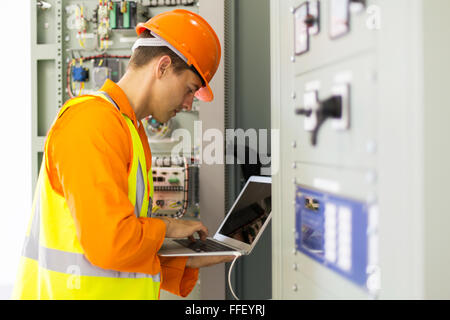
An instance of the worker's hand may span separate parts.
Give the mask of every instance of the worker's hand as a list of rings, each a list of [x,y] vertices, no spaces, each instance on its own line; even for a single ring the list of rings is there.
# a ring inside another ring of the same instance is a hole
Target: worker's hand
[[[186,263],[186,267],[191,268],[199,268],[206,267],[221,263],[230,262],[236,257],[232,255],[230,256],[195,256],[189,257]]]
[[[160,217],[159,219],[164,221],[166,225],[166,238],[189,238],[194,241],[194,234],[198,233],[200,240],[205,240],[208,235],[208,231],[206,227],[200,221],[196,221],[182,220],[164,217]]]

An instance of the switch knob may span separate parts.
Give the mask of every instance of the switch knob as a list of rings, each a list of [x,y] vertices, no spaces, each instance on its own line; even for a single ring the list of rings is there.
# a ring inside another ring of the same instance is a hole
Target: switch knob
[[[312,113],[315,112],[317,119],[315,126],[312,131],[311,138],[311,142],[313,146],[317,146],[317,140],[319,131],[327,119],[340,119],[342,116],[342,96],[333,96],[323,101],[319,102],[319,107],[314,112],[312,109],[300,108],[295,110],[296,115],[300,115],[310,117],[314,114]]]

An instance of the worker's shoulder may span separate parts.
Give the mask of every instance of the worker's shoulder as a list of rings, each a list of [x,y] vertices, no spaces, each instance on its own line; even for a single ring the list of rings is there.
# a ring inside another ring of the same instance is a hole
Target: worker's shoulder
[[[84,96],[80,98],[76,98],[67,102],[66,105],[70,104],[68,108],[59,116],[57,123],[74,126],[81,124],[85,127],[91,125],[97,128],[102,128],[119,125],[123,127],[126,124],[119,110],[111,103],[99,97],[91,96]]]
[[[95,115],[96,113],[102,114],[109,113],[117,115],[120,115],[120,111],[111,103],[100,97],[92,96],[84,96],[80,97],[74,98],[66,102],[65,106],[68,106],[67,110],[63,113],[70,113],[74,114],[79,113],[83,114],[87,113]]]

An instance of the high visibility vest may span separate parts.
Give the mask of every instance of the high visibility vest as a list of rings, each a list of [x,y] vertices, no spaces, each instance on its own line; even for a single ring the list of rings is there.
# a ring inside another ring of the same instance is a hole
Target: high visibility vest
[[[76,234],[75,222],[67,205],[66,199],[52,189],[45,165],[45,152],[41,167],[34,197],[31,217],[22,254],[17,280],[13,293],[12,299],[158,299],[161,279],[161,273],[152,275],[140,273],[132,273],[107,270],[92,265],[86,258]],[[151,213],[153,193],[153,181],[151,169],[147,175],[144,150],[138,133],[131,120],[123,114],[131,134],[133,147],[133,157],[128,180],[128,197],[134,207],[134,212],[137,217],[150,217]],[[89,99],[99,99],[91,95],[74,99],[68,102],[59,113],[58,118],[68,108]],[[94,94],[106,100],[120,110],[116,104],[105,92]]]

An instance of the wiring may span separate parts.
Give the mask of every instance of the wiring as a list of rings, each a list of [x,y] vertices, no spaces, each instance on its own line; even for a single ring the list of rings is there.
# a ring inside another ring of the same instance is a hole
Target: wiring
[[[150,139],[161,140],[167,137],[170,133],[172,129],[173,126],[173,122],[170,118],[166,123],[161,123],[159,122],[151,116],[147,118],[146,118],[143,123],[145,127],[147,133],[150,138]]]
[[[184,183],[184,187],[183,204],[183,208],[176,213],[174,217],[178,219],[182,217],[186,214],[188,207],[188,200],[189,172],[189,164],[186,158],[186,157],[183,158],[184,164],[185,176]]]
[[[78,32],[78,40],[80,45],[84,50],[85,48],[85,39],[87,26],[87,22],[85,18],[84,17],[84,7],[82,4],[81,7],[77,4],[76,11],[76,24]]]
[[[190,171],[191,162],[194,158],[179,157],[174,157],[163,158],[157,157],[152,161],[154,173],[156,175],[156,168],[165,167],[170,167],[174,165],[178,167],[183,167],[184,178],[183,179],[183,187],[177,185],[176,190],[170,190],[171,187],[166,185],[164,186],[158,185],[154,187],[155,189],[154,199],[156,199],[156,206],[159,208],[153,212],[157,215],[164,216],[168,213],[158,213],[158,210],[170,210],[170,215],[172,218],[179,219],[186,215],[188,211],[190,202],[189,197],[189,193],[192,188],[190,185],[192,179]],[[166,191],[172,191],[172,198],[170,199],[164,196],[159,196],[159,192],[164,192]],[[166,203],[159,206],[161,202]],[[178,170],[175,174],[181,173]],[[162,173],[164,176],[165,172]]]
[[[74,58],[68,63],[67,68],[67,85],[66,89],[68,94],[70,98],[74,98],[75,96],[73,92],[74,90],[72,87],[73,83],[72,82],[72,67],[76,65],[78,63],[82,64],[85,61],[90,61],[98,59],[116,58],[117,59],[128,59],[132,56],[128,55],[119,55],[99,54],[101,55],[88,56],[86,57]],[[80,93],[83,88],[84,88],[84,84],[82,84],[80,88]]]
[[[228,276],[228,283],[230,290],[232,294],[235,299],[236,300],[240,300],[236,295],[231,284],[231,274],[235,263],[238,259],[238,258],[242,256],[243,255],[239,252],[235,252],[232,254],[236,256],[235,257],[229,269]]]

